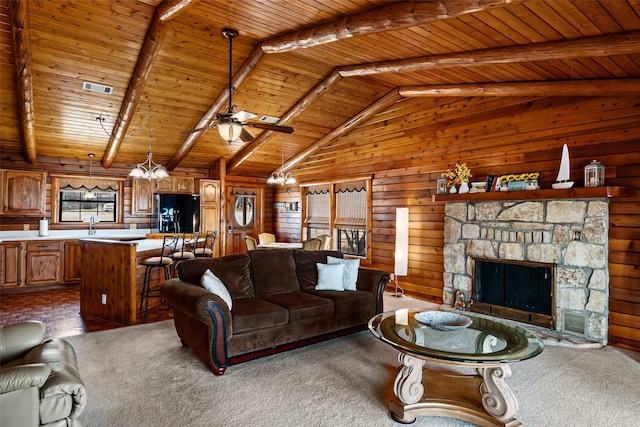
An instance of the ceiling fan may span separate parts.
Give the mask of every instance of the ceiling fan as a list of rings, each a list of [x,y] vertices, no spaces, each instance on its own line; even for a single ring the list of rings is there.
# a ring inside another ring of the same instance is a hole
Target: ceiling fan
[[[233,112],[234,106],[232,103],[232,45],[233,39],[239,36],[238,31],[230,28],[223,28],[222,35],[229,40],[229,67],[228,90],[228,107],[226,112],[217,113],[213,124],[188,131],[182,132],[182,134],[189,134],[217,127],[221,138],[231,143],[239,139],[245,142],[253,141],[253,136],[244,127],[250,127],[273,131],[288,133],[293,133],[293,128],[265,122],[245,122],[258,116],[254,114],[246,111]]]

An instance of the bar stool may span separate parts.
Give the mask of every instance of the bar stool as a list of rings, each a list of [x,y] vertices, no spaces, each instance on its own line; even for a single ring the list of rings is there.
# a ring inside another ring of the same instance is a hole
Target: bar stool
[[[196,246],[199,234],[198,232],[192,233],[190,238],[187,239],[188,233],[183,233],[182,238],[182,245],[180,249],[174,249],[170,256],[174,262],[173,269],[175,273],[175,269],[180,262],[190,259],[195,258],[195,254],[191,250],[191,248]]]
[[[162,249],[160,255],[144,259],[140,264],[146,267],[141,296],[141,301],[139,311],[138,313],[141,313],[144,305],[144,321],[146,322],[148,311],[148,306],[149,298],[160,298],[159,288],[151,289],[151,276],[154,268],[163,268],[165,281],[171,278],[170,273],[170,269],[173,264],[173,260],[170,255],[171,253],[175,251],[178,239],[178,235],[172,235],[170,236],[164,236]]]
[[[193,251],[195,257],[213,257],[214,250],[214,246],[217,235],[217,229],[212,231],[206,231],[205,235],[205,239],[204,243],[202,247],[196,247]]]

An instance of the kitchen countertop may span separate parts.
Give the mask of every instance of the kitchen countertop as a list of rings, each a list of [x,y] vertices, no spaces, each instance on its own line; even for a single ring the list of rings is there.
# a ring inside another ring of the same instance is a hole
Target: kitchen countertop
[[[143,252],[145,251],[161,249],[163,245],[163,239],[151,239],[129,240],[126,241],[110,240],[107,238],[90,238],[85,238],[80,240],[95,242],[110,245],[121,245],[136,246],[136,252]],[[182,247],[179,243],[177,247]]]
[[[123,238],[130,239],[135,239],[134,241],[142,240],[146,239],[146,235],[148,231],[135,229],[97,229],[95,234],[89,235],[86,228],[81,230],[49,230],[49,236],[39,236],[39,230],[29,231],[0,231],[0,243],[7,241],[53,240],[98,239],[119,239]]]

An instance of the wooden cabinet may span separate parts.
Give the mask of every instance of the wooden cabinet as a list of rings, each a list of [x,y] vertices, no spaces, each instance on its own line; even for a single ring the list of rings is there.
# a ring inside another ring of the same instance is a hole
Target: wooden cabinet
[[[153,214],[153,199],[154,185],[150,180],[135,178],[132,181],[132,190],[131,213],[134,214],[140,214],[149,215]]]
[[[160,193],[192,194],[194,191],[194,179],[190,177],[171,176],[161,180],[157,180],[155,183],[155,192]]]
[[[220,252],[220,242],[222,233],[220,229],[220,182],[217,180],[207,180],[203,179],[199,181],[200,207],[200,230],[202,234],[208,231],[218,230],[218,236],[214,248],[214,256],[219,256]]]
[[[81,279],[81,244],[79,240],[64,241],[64,269],[63,278],[65,283],[74,282],[79,282]]]
[[[37,216],[44,217],[46,206],[46,182],[47,172],[42,172],[7,170],[0,170],[2,177],[1,193],[2,205],[1,215],[30,216]]]
[[[0,287],[11,287],[20,286],[23,281],[23,265],[24,259],[22,242],[7,242],[0,245],[2,263],[0,273]]]
[[[61,282],[61,241],[28,241],[26,244],[26,275],[25,282],[26,286],[35,285],[56,284]]]
[[[199,183],[199,187],[200,201],[201,205],[219,205],[220,201],[220,184],[218,180],[208,180],[202,179]]]

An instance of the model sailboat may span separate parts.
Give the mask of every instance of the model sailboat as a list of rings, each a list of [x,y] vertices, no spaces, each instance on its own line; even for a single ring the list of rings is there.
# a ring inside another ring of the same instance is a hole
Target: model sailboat
[[[570,175],[570,164],[568,148],[566,144],[564,144],[563,147],[561,162],[557,178],[557,182],[551,185],[553,189],[567,189],[572,187],[574,183],[573,181],[569,181]]]

